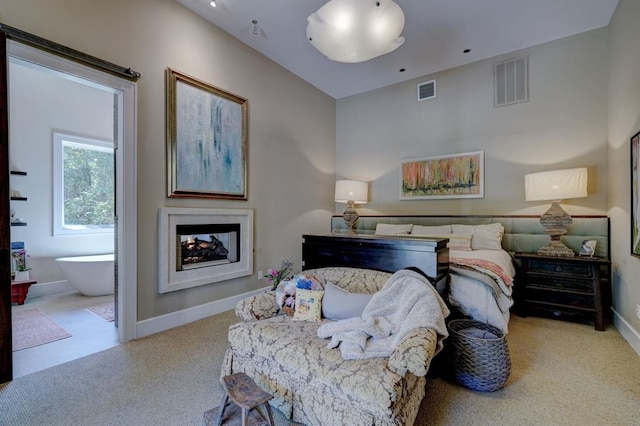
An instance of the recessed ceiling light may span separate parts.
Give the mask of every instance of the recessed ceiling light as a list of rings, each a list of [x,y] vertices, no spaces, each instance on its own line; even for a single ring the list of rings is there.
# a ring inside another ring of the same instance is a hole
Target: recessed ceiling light
[[[212,7],[216,7],[217,6],[215,0],[211,0],[210,3],[210,4]]]
[[[470,49],[467,49],[463,50],[463,53],[468,53],[472,50]]]

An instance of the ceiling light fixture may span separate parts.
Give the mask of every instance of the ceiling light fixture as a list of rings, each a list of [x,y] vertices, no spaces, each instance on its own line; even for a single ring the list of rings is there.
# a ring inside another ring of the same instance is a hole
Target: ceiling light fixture
[[[212,7],[216,7],[217,6],[215,0],[211,0],[210,3],[210,4]]]
[[[403,44],[405,40],[400,35],[404,27],[404,15],[402,9],[392,0],[332,0],[322,6],[319,10],[308,17],[307,38],[316,49],[333,61],[348,63],[359,63],[392,52]]]

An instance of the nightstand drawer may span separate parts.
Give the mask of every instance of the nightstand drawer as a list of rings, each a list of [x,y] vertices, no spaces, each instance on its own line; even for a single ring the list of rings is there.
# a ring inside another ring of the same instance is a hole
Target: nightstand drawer
[[[594,289],[593,280],[589,280],[579,277],[562,275],[560,274],[554,276],[546,273],[541,273],[537,271],[529,271],[528,278],[528,285],[537,287],[580,292],[589,293],[593,293]]]
[[[529,287],[526,290],[526,302],[531,303],[549,303],[558,306],[586,310],[593,312],[594,310],[594,298],[593,294],[588,294],[572,292],[565,292]]]
[[[548,304],[535,302],[531,302],[528,307],[528,311],[530,314],[534,314],[545,317],[573,321],[580,321],[593,318],[593,311],[578,309],[574,309],[563,306],[556,306],[552,304]]]
[[[539,274],[548,274],[551,276],[563,276],[578,277],[578,279],[593,279],[593,268],[591,264],[569,263],[560,261],[548,260],[531,260],[529,263],[529,269]]]

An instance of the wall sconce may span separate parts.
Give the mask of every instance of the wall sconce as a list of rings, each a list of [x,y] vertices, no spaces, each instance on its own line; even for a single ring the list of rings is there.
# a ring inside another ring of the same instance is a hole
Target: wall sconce
[[[525,176],[525,194],[526,201],[552,201],[551,208],[540,217],[540,222],[552,239],[549,243],[538,250],[538,254],[547,256],[568,257],[576,256],[574,251],[567,247],[560,241],[562,236],[568,232],[566,228],[573,222],[570,215],[560,207],[559,202],[564,199],[587,197],[587,168],[576,168],[529,174]]]
[[[347,208],[343,214],[343,218],[349,233],[355,233],[355,227],[359,217],[354,207],[354,204],[366,204],[368,200],[368,183],[366,182],[351,180],[341,180],[336,181],[335,194],[335,201],[339,203],[347,203]]]

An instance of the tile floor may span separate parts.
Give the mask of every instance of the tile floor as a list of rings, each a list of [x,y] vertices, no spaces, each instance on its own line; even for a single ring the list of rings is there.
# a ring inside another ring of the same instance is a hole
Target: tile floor
[[[72,335],[71,337],[46,344],[13,352],[13,366],[14,378],[20,377],[107,349],[119,345],[116,327],[113,322],[109,322],[89,311],[84,308],[114,300],[114,296],[87,297],[75,292],[69,292],[32,298],[28,297],[23,305],[13,305],[11,309],[16,310],[38,307],[42,312],[50,317],[59,325]]]

